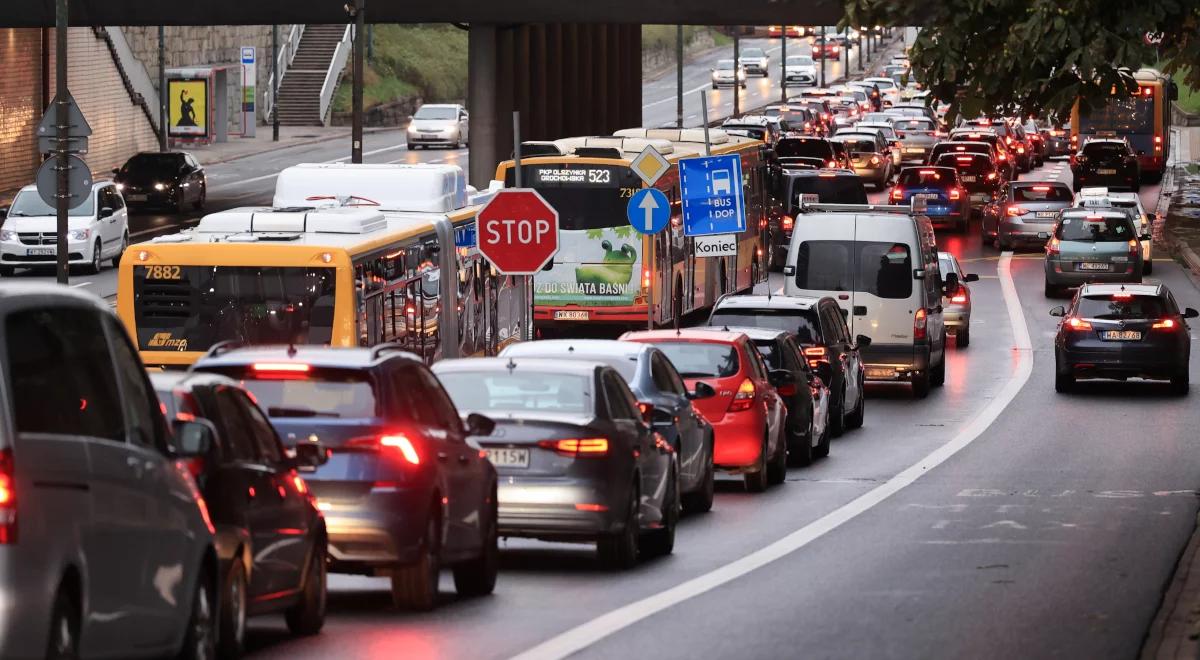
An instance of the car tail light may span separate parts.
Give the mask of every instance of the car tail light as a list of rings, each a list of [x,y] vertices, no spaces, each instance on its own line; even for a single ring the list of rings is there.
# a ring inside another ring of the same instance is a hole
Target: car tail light
[[[595,458],[607,456],[609,449],[609,442],[607,438],[574,438],[570,439],[542,440],[537,443],[540,448],[547,449],[561,455],[577,458]]]
[[[1152,329],[1157,329],[1174,330],[1178,325],[1174,320],[1169,318],[1152,323]]]
[[[828,361],[827,353],[827,349],[822,346],[803,348],[803,353],[811,367],[815,368],[818,364]]]
[[[797,387],[795,383],[787,383],[776,388],[779,395],[786,397],[794,396],[797,391]]]
[[[748,378],[743,380],[733,398],[728,409],[729,412],[738,412],[747,410],[752,407],[756,393],[756,389],[752,380]]]
[[[311,370],[311,365],[300,363],[253,363],[252,368],[258,378],[267,379],[287,380],[292,379],[305,379]]]
[[[1046,252],[1047,256],[1052,256],[1060,254],[1060,242],[1058,238],[1053,238],[1046,244]]]
[[[1064,325],[1071,330],[1082,331],[1091,330],[1092,327],[1091,323],[1081,318],[1072,316],[1066,319]]]
[[[954,188],[949,191],[949,198],[952,200],[957,200],[961,199],[961,193],[958,188]]]
[[[870,164],[873,165],[878,166],[881,162],[880,158],[877,156],[872,156],[870,160]]]
[[[794,226],[794,218],[790,216],[786,215],[782,217],[782,226],[783,230],[787,231],[791,231]]]
[[[990,181],[993,181],[997,179],[997,173],[995,172],[989,172],[986,176],[985,178]]]
[[[827,167],[832,168],[834,168],[838,166],[837,162],[832,160],[831,160],[826,163]]]
[[[1006,215],[1012,217],[1024,216],[1029,213],[1029,210],[1023,207],[1016,205],[1008,205],[1005,210]]]
[[[923,308],[917,310],[914,316],[914,340],[923,340],[927,338],[927,311]]]
[[[13,458],[11,447],[0,451],[0,546],[17,542],[17,496]]]
[[[1036,192],[1049,192],[1052,188],[1049,186],[1033,186],[1032,189]]]
[[[972,157],[966,156],[961,156],[956,158],[957,162],[961,163],[968,164],[972,162]]]
[[[894,201],[902,201],[904,196],[904,190],[900,187],[894,187],[891,193],[891,199]]]
[[[413,465],[419,465],[420,457],[415,446],[408,436],[402,433],[391,433],[376,437],[356,438],[348,441],[342,446],[348,448],[373,449],[382,453],[385,451],[396,452],[407,462]]]
[[[960,287],[959,292],[950,298],[952,303],[963,304],[969,302],[969,294],[968,290],[964,287]]]

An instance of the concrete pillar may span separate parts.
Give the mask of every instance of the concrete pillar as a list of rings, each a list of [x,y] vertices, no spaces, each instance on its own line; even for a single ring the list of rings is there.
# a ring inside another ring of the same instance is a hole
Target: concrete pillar
[[[497,111],[496,107],[497,85],[496,74],[497,26],[472,23],[469,30],[468,64],[469,68],[468,91],[469,125],[469,180],[471,184],[481,189],[486,187],[494,174],[494,166],[499,160],[495,138],[497,131]]]

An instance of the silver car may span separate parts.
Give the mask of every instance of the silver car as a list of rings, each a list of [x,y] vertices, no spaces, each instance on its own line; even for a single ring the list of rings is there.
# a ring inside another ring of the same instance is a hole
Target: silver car
[[[1058,296],[1066,288],[1079,286],[1086,283],[1141,283],[1143,270],[1142,251],[1131,215],[1127,211],[1112,209],[1070,209],[1062,212],[1052,234],[1043,234],[1041,238],[1048,238],[1045,261],[1045,295],[1049,298]]]
[[[722,86],[727,86],[732,87],[736,85],[742,88],[746,88],[746,82],[747,74],[745,65],[739,62],[736,75],[735,72],[734,60],[730,59],[718,60],[715,67],[711,71],[711,83],[713,89],[717,89]]]
[[[208,422],[181,422],[172,436],[136,350],[117,318],[99,298],[44,284],[0,286],[0,321],[6,329],[0,358],[0,494],[0,654],[4,658],[150,657],[215,658],[217,637],[217,559],[207,507],[183,459],[203,455],[214,437]]]
[[[767,77],[769,74],[769,57],[763,49],[751,47],[742,49],[739,58],[740,62],[745,68],[748,74],[753,74],[762,77]]]
[[[964,273],[956,257],[950,252],[938,252],[939,270],[947,284],[944,296],[944,323],[948,332],[955,335],[956,348],[966,348],[970,341],[970,325],[972,310],[971,292],[966,283],[979,281],[978,275]],[[949,277],[953,274],[954,278]]]
[[[1060,211],[1071,206],[1073,195],[1069,185],[1056,181],[1019,181],[1008,183],[1001,187],[998,198],[986,207],[983,214],[983,229],[984,241],[993,236],[996,249],[1007,250],[1030,245],[1043,246],[1047,239],[1039,237],[1052,231]]]
[[[876,190],[881,190],[890,182],[894,173],[891,150],[882,136],[875,132],[851,133],[839,133],[830,141],[843,144],[850,156],[853,169],[865,182],[874,185]]]
[[[940,139],[937,135],[937,126],[935,121],[922,117],[903,117],[894,119],[893,126],[898,135],[900,142],[900,159],[902,165],[920,165],[924,163],[928,155]]]
[[[415,114],[407,130],[407,139],[410,150],[433,145],[441,145],[456,148],[467,145],[469,141],[469,116],[464,107],[457,104],[427,104],[420,107]]]

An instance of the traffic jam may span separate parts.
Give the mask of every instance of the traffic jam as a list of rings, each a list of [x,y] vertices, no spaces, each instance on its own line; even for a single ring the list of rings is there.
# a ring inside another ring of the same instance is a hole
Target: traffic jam
[[[727,505],[745,516],[779,489],[794,489],[824,463],[862,451],[864,427],[885,428],[890,417],[870,410],[899,401],[915,412],[946,404],[938,390],[963,381],[975,305],[998,302],[1007,264],[1041,261],[1045,298],[1024,301],[1058,323],[1052,337],[1035,334],[1032,347],[1053,352],[1056,393],[1079,395],[1091,380],[1118,380],[1136,398],[1138,381],[1161,381],[1173,397],[1189,394],[1190,320],[1200,315],[1154,274],[1156,207],[1138,193],[1162,178],[1171,147],[1167,110],[1175,83],[1151,68],[1131,73],[1135,96],[1065,117],[954,117],[913,77],[902,53],[863,78],[818,88],[811,64],[846,45],[830,39],[783,63],[787,98],[705,128],[644,128],[518,144],[486,190],[470,187],[456,164],[299,164],[279,172],[272,206],[211,211],[194,227],[129,245],[125,205],[205,206],[203,170],[192,156],[137,156],[72,216],[72,262],[95,272],[111,262],[119,278],[115,309],[81,291],[33,284],[1,295],[13,428],[0,454],[0,546],[7,546],[4,657],[139,657],[234,658],[263,647],[246,642],[254,620],[281,616],[289,637],[314,637],[348,605],[333,586],[337,579],[367,579],[387,598],[368,601],[412,616],[505,591],[510,567],[522,580],[565,557],[580,567],[573,584],[643,578],[680,550]],[[51,212],[32,186],[16,195],[0,235],[1,276],[51,258],[23,249]],[[772,66],[760,48],[717,66],[711,87],[738,86]],[[162,190],[147,184],[164,167],[180,174]]]

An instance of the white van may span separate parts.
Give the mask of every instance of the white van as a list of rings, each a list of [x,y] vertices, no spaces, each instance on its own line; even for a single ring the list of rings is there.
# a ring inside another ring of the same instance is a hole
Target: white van
[[[820,297],[829,296],[836,300],[849,321],[851,336],[864,335],[873,340],[862,352],[867,381],[911,381],[915,397],[924,398],[931,387],[944,384],[946,334],[941,300],[945,286],[940,274],[933,226],[917,202],[913,207],[823,204],[802,205],[795,219],[785,270],[785,295]]]

